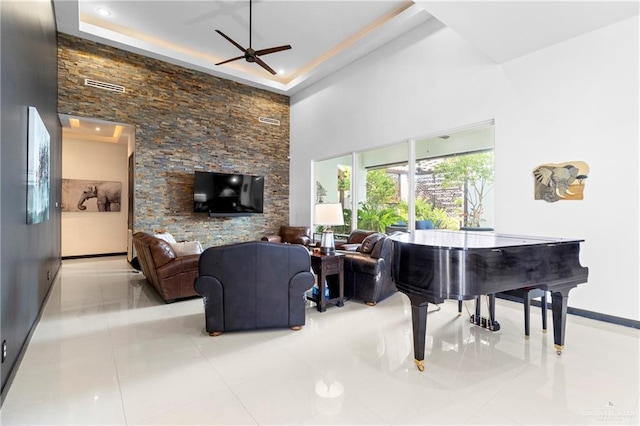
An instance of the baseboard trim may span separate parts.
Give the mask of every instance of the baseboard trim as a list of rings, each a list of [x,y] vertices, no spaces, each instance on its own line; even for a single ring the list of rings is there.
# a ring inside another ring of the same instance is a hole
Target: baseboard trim
[[[577,308],[567,307],[567,313],[570,314],[613,324],[638,329],[640,329],[640,321],[633,320],[586,310]],[[502,299],[522,303],[523,299],[514,296],[498,293],[495,297]],[[541,301],[536,299],[535,299],[530,302],[534,306],[541,307]],[[551,303],[547,302],[548,309],[551,309]]]
[[[63,255],[62,260],[75,259],[80,259],[91,258],[102,257],[125,256],[127,255],[127,252],[118,252],[116,253],[110,253],[96,254],[84,255],[68,256],[64,256]]]

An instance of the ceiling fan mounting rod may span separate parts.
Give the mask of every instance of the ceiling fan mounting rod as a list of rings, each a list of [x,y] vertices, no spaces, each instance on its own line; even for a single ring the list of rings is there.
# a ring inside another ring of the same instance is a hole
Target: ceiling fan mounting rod
[[[253,48],[252,47],[252,0],[250,0],[249,11],[250,24],[249,39],[250,37],[249,44],[249,49]]]

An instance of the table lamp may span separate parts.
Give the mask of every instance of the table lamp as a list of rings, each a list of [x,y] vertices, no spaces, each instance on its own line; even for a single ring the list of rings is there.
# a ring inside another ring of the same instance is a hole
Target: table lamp
[[[330,226],[339,225],[344,225],[342,207],[340,203],[326,203],[324,204],[316,204],[314,217],[316,226],[325,226],[322,235],[320,253],[325,254],[335,254],[334,233]]]

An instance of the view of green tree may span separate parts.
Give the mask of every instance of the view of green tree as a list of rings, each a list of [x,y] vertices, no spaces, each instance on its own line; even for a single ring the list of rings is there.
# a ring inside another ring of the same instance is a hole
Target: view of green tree
[[[464,226],[476,227],[480,227],[481,218],[483,213],[483,204],[484,198],[489,190],[493,186],[494,178],[494,158],[493,151],[488,151],[446,158],[442,163],[438,164],[434,167],[434,172],[443,177],[442,187],[448,188],[459,186],[464,187],[466,191],[466,201],[467,205],[466,214],[464,221]]]
[[[368,170],[366,176],[366,204],[381,209],[385,208],[390,204],[399,202],[399,195],[396,181],[383,169],[375,169],[373,170]]]
[[[396,223],[401,219],[397,212],[395,207],[382,207],[367,203],[361,204],[358,213],[358,228],[361,229],[372,230],[384,233],[387,227]]]
[[[427,200],[419,196],[415,201],[415,220],[429,220],[433,223],[435,228],[446,229],[458,229],[458,223],[454,218],[450,218],[444,209],[435,207]],[[398,212],[404,222],[408,222],[408,202],[404,201],[401,201],[398,206]]]
[[[345,168],[341,174],[339,174],[338,179],[338,191],[342,191],[346,192],[350,191],[351,183],[351,175],[350,170],[349,168]]]
[[[318,203],[322,203],[324,202],[324,198],[327,194],[327,192],[323,185],[318,181],[316,181],[316,202]]]

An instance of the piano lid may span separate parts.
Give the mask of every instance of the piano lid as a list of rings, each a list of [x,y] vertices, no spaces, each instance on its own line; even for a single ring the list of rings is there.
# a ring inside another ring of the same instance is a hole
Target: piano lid
[[[548,237],[520,236],[491,232],[469,231],[433,230],[417,230],[411,233],[399,233],[391,235],[390,238],[394,241],[416,245],[429,246],[442,249],[457,250],[490,249],[496,249],[510,247],[518,247],[536,245],[554,245],[558,244],[583,242],[585,240],[579,239],[558,238]]]

